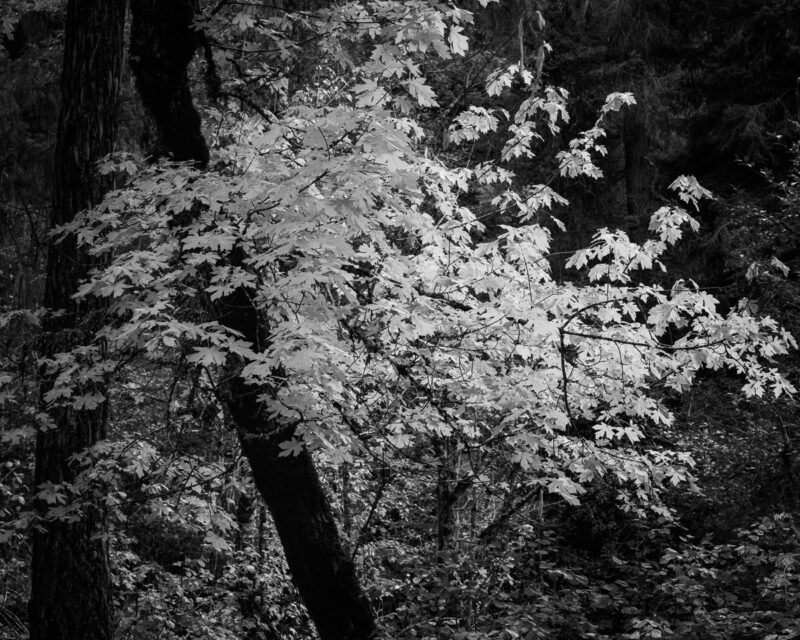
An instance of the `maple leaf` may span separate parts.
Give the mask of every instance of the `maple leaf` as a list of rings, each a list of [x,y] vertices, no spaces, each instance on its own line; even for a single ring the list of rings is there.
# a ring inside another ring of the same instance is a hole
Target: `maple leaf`
[[[226,354],[222,349],[214,347],[195,347],[193,353],[187,356],[186,361],[196,363],[205,366],[213,366],[224,365],[226,358]]]
[[[245,12],[241,12],[234,16],[231,22],[234,25],[241,31],[244,31],[255,26],[256,22],[252,16]]]
[[[356,107],[365,108],[376,107],[386,100],[389,96],[388,92],[382,87],[373,78],[368,78],[362,83],[354,87],[354,91],[357,96]]]
[[[636,101],[632,93],[628,93],[616,92],[618,93],[613,93],[607,96],[605,103],[601,109],[601,113],[604,115],[612,111],[618,111],[623,105],[635,105]]]
[[[305,448],[303,443],[295,438],[293,438],[288,441],[279,443],[281,450],[279,454],[280,457],[296,456],[301,454]]]
[[[411,96],[415,98],[418,104],[423,107],[433,107],[438,105],[435,95],[431,87],[425,83],[424,78],[416,77],[408,80],[404,83],[408,90]]]
[[[453,25],[449,31],[448,40],[451,51],[457,55],[465,55],[468,50],[468,38],[463,35],[463,27]]]
[[[205,535],[204,542],[217,552],[227,552],[232,550],[230,543],[224,538],[212,531],[207,531]]]

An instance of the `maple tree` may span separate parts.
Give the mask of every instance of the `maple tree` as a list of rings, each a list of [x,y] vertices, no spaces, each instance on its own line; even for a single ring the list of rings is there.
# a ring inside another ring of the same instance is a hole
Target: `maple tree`
[[[120,320],[105,335],[122,350],[134,345],[154,357],[185,351],[187,361],[222,370],[235,358],[247,384],[276,391],[261,398],[270,413],[295,429],[285,444],[287,455],[322,446],[343,460],[362,447],[359,437],[369,430],[386,446],[405,446],[419,431],[449,433],[456,429],[478,439],[480,422],[502,414],[495,434],[510,438],[526,466],[559,468],[573,443],[568,429],[578,418],[590,421],[598,437],[580,441],[596,469],[570,469],[589,478],[606,466],[626,476],[611,452],[640,440],[647,425],[667,423],[669,415],[649,394],[658,385],[683,390],[700,367],[729,367],[746,376],[746,394],[781,393],[792,388],[776,370],[760,365],[792,346],[792,338],[770,321],[737,309],[721,316],[714,298],[687,281],[666,285],[634,281],[637,272],[661,268],[660,257],[694,222],[686,208],[711,195],[690,178],[680,177],[672,185],[682,203],[657,210],[651,221],[652,238],[639,245],[620,231],[599,230],[590,248],[577,252],[567,264],[577,270],[576,283],[552,281],[547,263],[552,206],[567,202],[544,183],[515,190],[512,172],[495,163],[453,167],[427,150],[415,113],[435,100],[414,58],[431,48],[440,56],[466,53],[460,26],[470,14],[423,3],[418,7],[390,7],[408,18],[404,24],[392,14],[372,15],[356,3],[320,13],[317,29],[332,33],[327,50],[341,52],[342,40],[368,37],[374,47],[364,63],[343,70],[353,89],[298,93],[273,123],[251,118],[243,136],[220,154],[229,161],[223,170],[199,172],[181,165],[138,169],[129,185],[67,227],[96,255],[110,255],[112,261],[80,288],[79,295],[105,297]],[[455,119],[450,140],[465,143],[496,129],[501,118],[508,118],[510,135],[502,158],[533,156],[536,142],[568,120],[565,92],[548,88],[524,101],[513,115],[474,107]],[[591,155],[602,153],[603,117],[635,100],[630,94],[613,94],[602,107],[599,121],[556,155],[561,175],[601,177]],[[244,291],[265,327],[265,342],[257,346],[212,316],[189,322],[188,318],[236,293]],[[516,213],[518,223],[481,242],[482,222],[460,199],[471,190],[491,199],[491,207]],[[514,67],[489,79],[489,94],[496,94],[520,71]],[[566,496],[577,492],[562,469],[557,483]],[[644,465],[645,453],[630,451]],[[540,453],[558,451],[553,461]],[[343,30],[352,21],[360,28]]]
[[[363,61],[348,59],[339,86],[289,95],[285,112],[271,122],[250,118],[245,135],[220,153],[228,162],[223,170],[199,172],[185,165],[142,168],[126,188],[69,227],[95,255],[112,257],[80,290],[79,295],[105,297],[120,321],[103,333],[118,349],[140,348],[152,358],[178,357],[228,376],[234,370],[282,432],[283,455],[303,455],[307,446],[346,462],[360,450],[410,446],[419,434],[458,435],[468,442],[502,441],[514,448],[516,461],[544,488],[576,503],[584,483],[607,473],[633,485],[644,500],[665,481],[685,479],[688,457],[638,446],[652,427],[669,423],[671,415],[651,394],[658,387],[685,389],[698,369],[729,367],[746,376],[746,393],[779,395],[792,387],[775,371],[759,363],[785,352],[794,342],[768,318],[759,319],[742,310],[720,316],[713,297],[684,282],[666,286],[633,282],[636,271],[658,268],[660,255],[694,222],[682,206],[663,207],[652,216],[652,238],[638,245],[620,231],[600,230],[590,248],[577,252],[567,265],[586,270],[587,283],[554,282],[548,268],[550,207],[567,202],[545,184],[514,190],[513,172],[496,163],[452,167],[426,150],[418,109],[435,105],[435,97],[416,60],[430,49],[442,57],[465,54],[467,12],[421,2],[418,6],[348,4],[302,19],[325,36],[320,50],[341,57],[351,43],[366,38],[372,49]],[[496,130],[502,118],[510,123],[503,159],[533,155],[537,143],[568,120],[566,92],[548,87],[524,100],[514,114],[474,107],[455,119],[450,140],[459,144]],[[601,177],[591,155],[602,153],[603,117],[635,101],[629,94],[613,94],[601,108],[599,121],[555,156],[562,176]],[[515,213],[519,222],[481,243],[482,221],[459,200],[471,190],[491,199],[491,207]],[[533,75],[516,67],[490,75],[487,91],[495,96],[517,76],[530,85]],[[711,194],[683,176],[672,185],[685,206]],[[238,296],[251,307],[257,334],[224,308]],[[589,423],[591,436],[576,434],[578,421]],[[235,24],[250,29],[244,15]]]

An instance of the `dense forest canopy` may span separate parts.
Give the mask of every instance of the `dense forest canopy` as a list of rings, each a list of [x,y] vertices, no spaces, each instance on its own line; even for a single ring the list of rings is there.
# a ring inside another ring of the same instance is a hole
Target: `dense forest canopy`
[[[798,527],[796,360],[800,82],[800,6],[788,0],[739,0],[730,3],[609,0],[394,1],[13,0],[0,9],[0,133],[8,151],[0,162],[0,637],[13,639],[288,638],[503,638],[790,638],[799,636],[800,544]]]

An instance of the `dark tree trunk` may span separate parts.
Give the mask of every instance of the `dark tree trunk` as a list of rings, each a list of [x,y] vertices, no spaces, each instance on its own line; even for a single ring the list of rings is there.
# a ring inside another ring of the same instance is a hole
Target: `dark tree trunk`
[[[336,523],[311,457],[306,450],[298,456],[280,457],[280,444],[291,436],[293,425],[276,424],[263,410],[263,403],[257,399],[266,390],[254,388],[234,372],[228,381],[226,405],[238,429],[243,449],[253,471],[255,483],[273,517],[294,580],[322,640],[366,640],[377,635],[374,615],[360,588],[353,563],[341,544]],[[164,153],[171,153],[175,159],[193,160],[200,166],[208,163],[208,151],[200,130],[200,120],[194,107],[186,78],[186,70],[198,36],[192,29],[191,0],[133,0],[132,56],[138,57],[133,68],[144,105],[156,121]],[[260,351],[269,342],[269,329],[245,290],[238,290],[215,305],[214,313],[220,323],[239,332]],[[231,261],[241,265],[244,256],[232,255]]]
[[[281,456],[281,444],[291,436],[292,429],[273,424],[264,414],[262,402],[257,399],[262,391],[244,383],[241,378],[234,378],[229,385],[228,407],[239,430],[243,449],[253,471],[255,484],[268,506],[283,546],[294,581],[315,624],[322,640],[365,640],[376,636],[374,615],[360,588],[352,561],[342,546],[334,517],[310,455],[306,450],[296,456]]]
[[[253,471],[255,484],[270,511],[283,546],[292,576],[322,640],[364,640],[375,637],[377,630],[374,614],[359,585],[351,557],[343,547],[329,501],[321,484],[310,454],[306,450],[296,456],[281,456],[280,444],[291,438],[295,425],[280,424],[269,418],[259,397],[266,391],[248,384],[239,376],[233,374],[228,383],[227,407],[238,429],[243,449]],[[221,300],[215,309],[217,320],[223,325],[240,333],[260,351],[270,340],[267,324],[253,305],[249,294],[241,289]],[[234,254],[231,260],[241,266],[243,256]]]
[[[159,139],[150,153],[156,158],[169,155],[176,161],[194,161],[203,168],[208,162],[209,152],[200,127],[200,117],[193,104],[187,73],[187,67],[200,43],[198,34],[192,27],[197,0],[131,0],[132,19],[130,51],[130,63],[136,78],[137,89],[146,107],[156,122]]]
[[[99,202],[104,189],[93,164],[113,149],[116,134],[118,93],[122,60],[125,0],[72,0],[68,3],[61,100],[56,148],[51,228],[72,220],[76,213]],[[31,598],[29,612],[30,640],[106,640],[112,637],[109,567],[103,507],[87,504],[76,522],[42,520],[42,528],[33,533]],[[65,313],[48,321],[41,347],[45,356],[65,351],[92,339],[85,318],[71,297],[88,268],[88,261],[78,250],[73,237],[49,246],[44,305],[51,310],[64,309]],[[90,411],[59,408],[50,412],[56,428],[37,434],[35,484],[74,482],[78,472],[70,458],[105,437],[105,407]],[[41,391],[46,392],[53,382],[45,380]],[[37,505],[43,513],[47,505]]]

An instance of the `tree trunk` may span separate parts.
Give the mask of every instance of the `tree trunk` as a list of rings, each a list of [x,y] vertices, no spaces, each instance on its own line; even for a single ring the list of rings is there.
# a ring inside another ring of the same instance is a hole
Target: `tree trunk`
[[[258,398],[264,391],[248,384],[234,371],[228,382],[226,403],[237,427],[244,452],[250,462],[256,485],[273,517],[295,583],[322,640],[365,640],[377,635],[374,614],[360,588],[352,561],[342,546],[334,517],[310,455],[306,450],[298,456],[281,457],[280,444],[290,438],[294,425],[278,424],[266,415]],[[171,153],[176,159],[193,160],[199,165],[207,164],[208,152],[200,130],[200,120],[193,105],[185,72],[198,37],[192,29],[191,0],[178,0],[170,4],[160,0],[133,0],[132,56],[138,57],[133,67],[143,104],[155,119],[164,153]],[[245,290],[238,290],[220,301],[213,310],[217,320],[223,325],[238,332],[259,351],[269,342],[269,328]],[[232,255],[231,262],[242,264],[244,256]],[[180,136],[175,133],[174,126],[180,126]]]
[[[308,450],[296,456],[282,456],[280,444],[290,438],[296,425],[277,423],[267,415],[260,397],[266,390],[249,385],[240,376],[234,374],[228,380],[226,405],[237,427],[244,452],[253,471],[255,484],[272,515],[294,581],[322,640],[365,640],[376,637],[377,629],[374,614],[358,583],[353,562],[343,547],[330,505]],[[221,300],[214,311],[218,322],[239,333],[260,351],[269,343],[269,332],[266,321],[260,315],[247,291],[240,289]],[[237,266],[242,265],[244,256],[235,251],[230,260]]]
[[[68,3],[61,101],[56,147],[51,228],[72,220],[76,213],[97,203],[104,192],[93,163],[113,149],[116,134],[119,81],[122,61],[125,0],[72,0]],[[104,640],[111,639],[110,578],[104,514],[101,506],[86,504],[76,522],[43,519],[32,540],[32,581],[29,617],[31,640]],[[71,297],[89,267],[88,261],[78,250],[73,236],[49,246],[44,305],[51,310],[64,309],[65,313],[46,322],[43,355],[51,356],[92,340],[86,319]],[[76,410],[65,406],[50,411],[55,428],[37,434],[34,484],[74,482],[79,470],[70,458],[105,437],[105,406],[92,410]],[[52,379],[43,380],[42,394],[52,386]],[[36,504],[43,515],[47,505]]]
[[[197,0],[131,0],[132,18],[130,52],[130,63],[136,78],[137,89],[146,107],[156,122],[158,138],[155,148],[149,151],[154,158],[170,155],[176,161],[194,161],[203,168],[209,160],[209,151],[202,133],[200,116],[194,107],[187,74],[187,67],[200,43],[197,32],[192,28]]]
[[[274,424],[264,415],[261,402],[257,399],[262,391],[246,384],[241,378],[234,378],[229,385],[230,396],[227,405],[239,430],[243,449],[253,471],[255,484],[267,504],[276,526],[294,580],[322,640],[365,640],[376,636],[374,615],[359,585],[352,560],[343,548],[332,511],[309,453],[305,451],[296,456],[281,456],[280,444],[290,437],[293,429]]]

